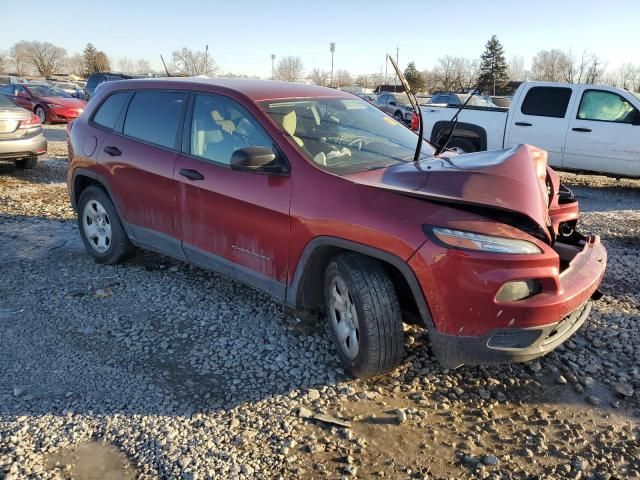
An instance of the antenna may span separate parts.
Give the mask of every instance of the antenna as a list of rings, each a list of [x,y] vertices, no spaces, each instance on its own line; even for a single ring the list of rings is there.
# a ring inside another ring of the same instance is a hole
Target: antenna
[[[160,55],[160,57],[164,66],[167,77],[171,77],[171,74],[169,72],[165,62],[162,55]]]

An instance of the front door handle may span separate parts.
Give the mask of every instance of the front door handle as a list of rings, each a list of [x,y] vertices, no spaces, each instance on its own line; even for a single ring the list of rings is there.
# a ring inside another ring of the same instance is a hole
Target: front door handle
[[[104,148],[104,152],[111,156],[120,156],[122,152],[117,147],[113,146],[108,146]]]
[[[580,132],[590,132],[593,130],[586,128],[581,128],[575,127],[577,128],[572,128],[573,131]]]
[[[190,180],[196,181],[197,180],[202,180],[205,178],[201,173],[196,170],[183,168],[179,172],[180,175]]]
[[[524,126],[528,127],[533,125],[531,123],[523,122],[515,122],[515,125],[518,126]]]

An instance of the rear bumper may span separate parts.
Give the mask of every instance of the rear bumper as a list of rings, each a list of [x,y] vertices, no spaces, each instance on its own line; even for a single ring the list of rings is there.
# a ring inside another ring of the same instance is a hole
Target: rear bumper
[[[38,133],[15,139],[4,139],[0,140],[0,160],[10,160],[45,154],[47,150],[47,141],[41,129]]]
[[[558,322],[539,328],[515,329],[496,329],[481,337],[467,337],[443,334],[433,330],[429,333],[433,351],[440,364],[446,368],[455,368],[464,364],[469,365],[479,365],[524,362],[544,355],[553,350],[569,338],[586,320],[591,310],[592,303],[589,299],[587,302]]]

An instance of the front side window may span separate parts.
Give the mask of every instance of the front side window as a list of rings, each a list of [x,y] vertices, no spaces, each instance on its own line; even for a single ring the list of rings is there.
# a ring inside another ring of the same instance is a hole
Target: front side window
[[[418,138],[416,134],[377,108],[360,99],[330,98],[314,98],[310,99],[291,99],[260,102],[261,108],[267,113],[280,129],[298,145],[306,157],[322,168],[338,174],[345,174],[381,168],[413,160]],[[423,159],[433,155],[434,149],[425,141],[421,149]]]
[[[582,97],[577,115],[577,119],[584,120],[603,121],[621,123],[633,123],[636,117],[637,111],[632,104],[618,94],[611,92],[599,90],[586,90]]]
[[[225,97],[212,95],[196,95],[194,102],[191,126],[190,154],[225,165],[230,164],[232,154],[239,149],[250,146],[261,146],[273,148],[273,141],[254,118],[238,103]]]
[[[93,119],[95,123],[109,129],[113,129],[119,116],[123,106],[129,94],[122,92],[120,93],[116,93],[110,96],[99,108]]]
[[[177,135],[181,119],[183,107],[187,97],[186,93],[161,91],[145,91],[135,93],[128,107],[123,129],[123,134],[167,148],[175,148],[177,140]]]
[[[70,95],[63,91],[50,86],[42,85],[30,85],[29,89],[32,95],[38,97],[47,97],[68,98],[72,98]]]
[[[521,112],[526,115],[560,118],[564,118],[571,98],[572,92],[571,88],[561,87],[532,87],[527,93],[521,108]]]

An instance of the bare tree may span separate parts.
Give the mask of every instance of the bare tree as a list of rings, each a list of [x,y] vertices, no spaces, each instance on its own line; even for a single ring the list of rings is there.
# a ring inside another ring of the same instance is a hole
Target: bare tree
[[[314,68],[309,75],[309,79],[313,84],[321,86],[328,86],[330,81],[330,73],[324,70],[318,68]]]
[[[140,58],[136,63],[135,69],[135,73],[138,74],[145,74],[152,73],[151,65],[150,64],[146,59]]]
[[[348,71],[343,69],[340,69],[335,72],[334,80],[337,87],[344,86],[350,86],[353,82],[351,75]]]
[[[121,57],[118,61],[117,65],[119,70],[124,73],[133,73],[134,67],[133,61],[132,61],[127,57]]]
[[[211,76],[215,75],[218,71],[218,67],[212,57],[207,52],[197,51],[193,51],[185,47],[180,50],[177,50],[172,53],[172,59],[170,68],[173,73],[190,76],[204,75]]]
[[[291,82],[297,81],[303,77],[304,69],[303,64],[300,57],[286,56],[279,60],[276,67],[275,78],[279,80]]]
[[[67,71],[71,74],[80,77],[84,77],[84,59],[81,53],[77,53],[72,55],[67,58]]]
[[[66,49],[58,47],[48,42],[30,41],[32,42],[26,42],[24,47],[26,55],[26,61],[34,67],[39,74],[46,77],[51,75],[64,66],[66,58]]]
[[[6,56],[5,52],[1,51],[0,52],[0,72],[5,72],[6,64],[6,59],[5,61]]]
[[[12,46],[9,51],[9,58],[12,70],[19,76],[27,75],[32,72],[28,53],[28,42],[24,41],[20,41]]]
[[[111,70],[110,61],[107,55],[102,51],[98,51],[95,56],[95,66],[94,64],[95,69],[94,71],[98,72],[102,71],[103,72],[107,72]]]
[[[522,81],[526,80],[526,74],[524,66],[524,57],[520,56],[513,56],[508,63],[508,73],[510,80],[515,81]]]
[[[555,82],[559,82],[565,80],[565,76],[567,69],[567,55],[563,52],[557,49],[553,49],[551,50],[541,50],[533,57],[531,73],[534,80]]]

